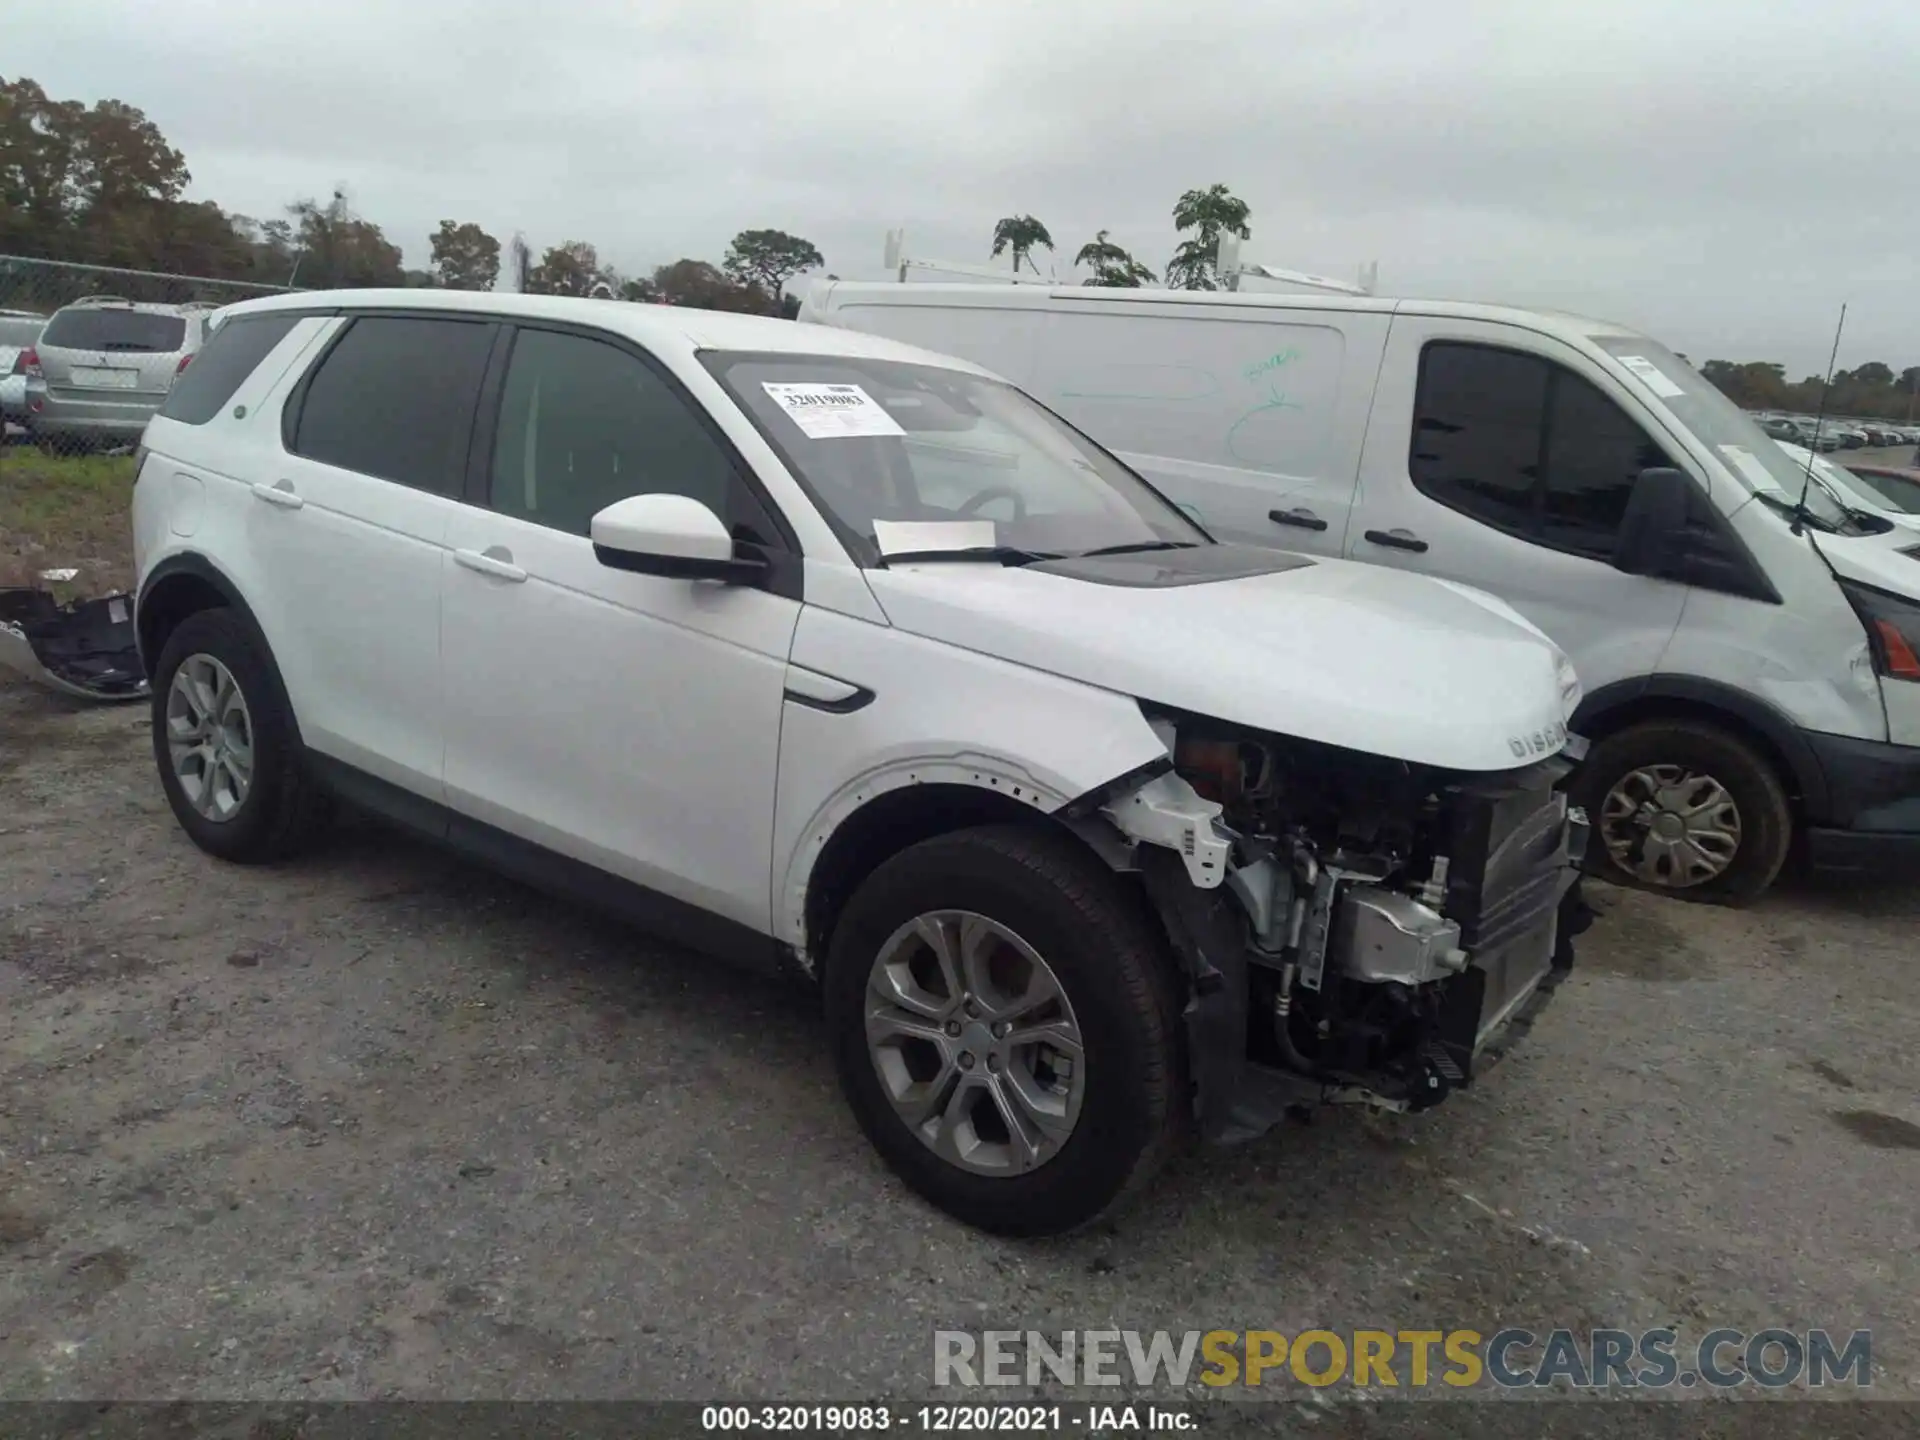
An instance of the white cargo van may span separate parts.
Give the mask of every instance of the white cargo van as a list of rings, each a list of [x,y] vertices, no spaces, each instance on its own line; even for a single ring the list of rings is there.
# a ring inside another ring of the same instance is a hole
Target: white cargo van
[[[1577,786],[1595,822],[1594,864],[1616,877],[1700,898],[1749,899],[1771,884],[1799,833],[1815,867],[1848,870],[1920,851],[1920,555],[1911,530],[1838,506],[1798,465],[1685,362],[1655,341],[1603,321],[1475,304],[1347,297],[1010,286],[818,282],[800,318],[886,336],[968,358],[1009,378],[1125,459],[1220,538],[1361,560],[1482,587],[1509,601],[1570,652],[1587,692],[1575,723],[1594,743]]]

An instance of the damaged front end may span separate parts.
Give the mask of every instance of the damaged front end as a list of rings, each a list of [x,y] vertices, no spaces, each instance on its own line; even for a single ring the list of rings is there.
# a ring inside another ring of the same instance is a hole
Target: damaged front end
[[[1425,1109],[1475,1078],[1523,1031],[1572,963],[1572,939],[1589,921],[1576,885],[1588,824],[1559,787],[1573,765],[1568,752],[1516,770],[1476,775],[1440,770],[1167,711],[1148,715],[1167,747],[1170,767],[1069,817],[1082,827],[1116,826],[1191,980],[1186,1018],[1197,1122],[1204,1136],[1220,1142],[1252,1138],[1302,1103],[1358,1103],[1399,1110]]]

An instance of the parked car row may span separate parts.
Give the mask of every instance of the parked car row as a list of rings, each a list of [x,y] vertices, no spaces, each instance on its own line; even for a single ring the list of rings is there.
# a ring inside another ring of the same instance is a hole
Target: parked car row
[[[46,318],[18,313],[0,314],[0,407],[6,421],[23,427],[35,441],[74,450],[136,445],[149,419],[160,409],[177,375],[187,368],[206,340],[215,305],[203,301],[179,305],[136,302],[106,295],[77,300]]]
[[[1821,453],[1842,449],[1881,448],[1920,444],[1920,427],[1897,426],[1885,421],[1857,421],[1832,417],[1816,417],[1763,413],[1755,417],[1767,435],[1776,440],[1802,445]]]

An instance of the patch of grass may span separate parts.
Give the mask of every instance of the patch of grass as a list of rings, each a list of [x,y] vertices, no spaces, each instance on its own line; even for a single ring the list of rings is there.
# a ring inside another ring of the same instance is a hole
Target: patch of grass
[[[49,456],[30,446],[0,446],[0,585],[42,585],[64,598],[112,594],[129,588],[134,581],[130,508],[135,471],[132,456]],[[48,585],[38,579],[41,570],[68,567],[80,572],[74,581]]]

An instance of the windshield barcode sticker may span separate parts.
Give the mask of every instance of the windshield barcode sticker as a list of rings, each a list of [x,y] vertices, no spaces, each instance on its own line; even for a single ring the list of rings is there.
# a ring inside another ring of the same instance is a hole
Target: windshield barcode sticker
[[[858,385],[840,384],[763,382],[762,388],[773,401],[782,408],[807,437],[813,439],[882,436],[903,437],[906,431]]]
[[[1651,360],[1644,356],[1623,355],[1618,357],[1621,364],[1637,376],[1660,398],[1674,398],[1685,394],[1684,388],[1668,376]]]

